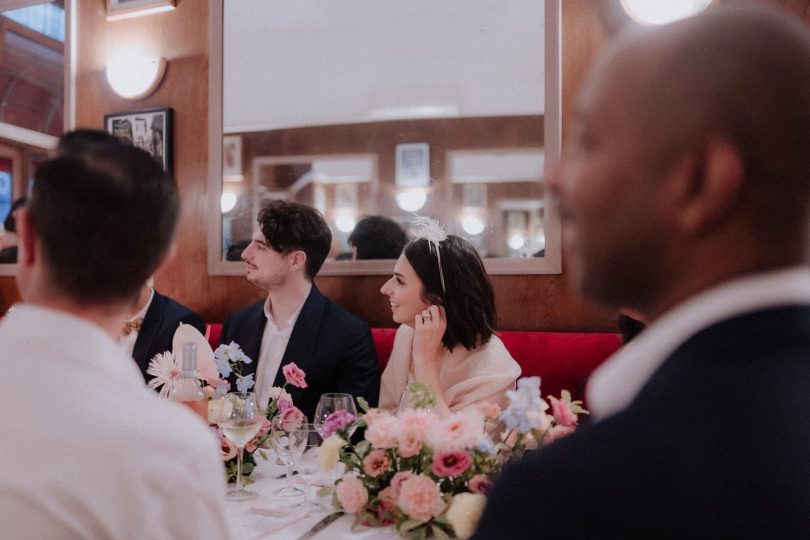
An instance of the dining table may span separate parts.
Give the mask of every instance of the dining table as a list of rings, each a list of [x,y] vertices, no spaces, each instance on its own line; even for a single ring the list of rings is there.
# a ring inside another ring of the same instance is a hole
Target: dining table
[[[252,481],[245,489],[258,493],[257,497],[242,501],[226,500],[225,505],[234,540],[257,540],[262,539],[297,540],[303,537],[312,540],[341,539],[398,539],[399,535],[393,526],[374,528],[354,524],[354,516],[342,515],[311,536],[305,536],[314,526],[337,510],[331,505],[331,496],[318,496],[317,490],[334,480],[327,475],[319,474],[296,474],[291,477],[292,484],[304,491],[305,495],[294,497],[282,497],[273,493],[286,484],[285,475],[286,468],[270,460],[264,461],[260,460],[250,477]]]

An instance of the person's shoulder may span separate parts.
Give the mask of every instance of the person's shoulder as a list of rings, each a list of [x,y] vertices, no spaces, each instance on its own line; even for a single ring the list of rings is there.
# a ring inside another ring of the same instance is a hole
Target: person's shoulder
[[[164,312],[169,312],[173,314],[175,318],[191,321],[204,323],[204,319],[197,313],[191,309],[170,297],[162,294],[155,290],[155,301],[161,303],[162,303]]]
[[[369,330],[368,324],[341,305],[331,300],[324,295],[324,317],[330,319],[330,322],[338,322],[345,327],[365,331]]]

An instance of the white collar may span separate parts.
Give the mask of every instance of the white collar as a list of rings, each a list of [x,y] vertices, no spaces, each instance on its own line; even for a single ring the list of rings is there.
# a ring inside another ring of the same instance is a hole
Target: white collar
[[[149,308],[154,298],[155,292],[154,288],[150,288],[150,295],[148,300],[139,312],[134,315],[126,320],[125,322],[134,321],[140,318],[142,320],[144,319]]]
[[[592,419],[599,420],[621,411],[631,404],[642,388],[663,363],[681,344],[701,330],[713,324],[747,312],[783,305],[795,305],[810,304],[810,269],[802,266],[747,276],[724,283],[698,294],[676,306],[662,316],[600,366],[590,377],[586,393]]]

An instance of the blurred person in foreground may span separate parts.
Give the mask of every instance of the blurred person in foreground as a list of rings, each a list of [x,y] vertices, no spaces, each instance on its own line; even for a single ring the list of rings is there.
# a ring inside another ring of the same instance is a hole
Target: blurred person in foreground
[[[810,538],[810,273],[807,267],[810,165],[810,32],[802,23],[773,8],[739,7],[718,6],[692,19],[623,36],[602,55],[578,99],[573,140],[548,185],[561,204],[572,281],[582,293],[609,306],[633,309],[650,321],[648,327],[593,374],[587,396],[594,422],[507,468],[491,492],[475,538]]]
[[[205,424],[187,408],[160,398],[145,386],[134,362],[123,353],[116,342],[122,321],[146,280],[168,256],[178,213],[178,195],[174,182],[145,151],[109,140],[88,153],[58,153],[38,168],[29,202],[16,219],[21,242],[17,284],[23,301],[0,324],[0,346],[5,375],[0,382],[0,394],[10,409],[0,422],[4,440],[0,472],[0,518],[6,538],[229,538],[223,507],[224,479],[217,444]]]

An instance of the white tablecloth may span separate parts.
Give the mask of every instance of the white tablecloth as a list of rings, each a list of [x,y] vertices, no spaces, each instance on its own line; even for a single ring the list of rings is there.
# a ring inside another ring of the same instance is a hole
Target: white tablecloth
[[[274,490],[284,486],[286,480],[276,478],[285,472],[284,468],[276,465],[269,460],[265,461],[259,459],[252,475],[255,482],[246,488],[259,493],[259,497],[246,501],[236,502],[226,501],[226,507],[235,540],[270,539],[286,539],[295,540],[308,531],[321,519],[335,510],[331,506],[327,509],[313,508],[311,504],[303,505],[303,497],[295,499],[285,499],[273,494]],[[352,516],[342,516],[315,535],[312,540],[321,540],[347,538],[356,539],[395,539],[400,538],[393,527],[380,528],[358,527],[353,532],[352,528],[354,521]],[[310,486],[298,474],[292,477],[296,486],[308,490],[308,501],[317,500],[316,492],[319,486]],[[329,503],[329,499],[321,498],[318,502]]]

